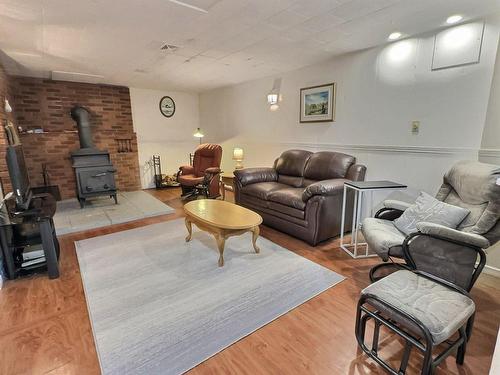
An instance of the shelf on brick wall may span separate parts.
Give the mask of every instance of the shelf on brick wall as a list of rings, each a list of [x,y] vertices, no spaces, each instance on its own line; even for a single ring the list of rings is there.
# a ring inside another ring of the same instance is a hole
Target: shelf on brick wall
[[[25,132],[19,133],[20,136],[33,135],[48,135],[67,134],[76,134],[79,132],[76,130],[72,130],[70,131],[50,131],[39,133],[29,133]]]

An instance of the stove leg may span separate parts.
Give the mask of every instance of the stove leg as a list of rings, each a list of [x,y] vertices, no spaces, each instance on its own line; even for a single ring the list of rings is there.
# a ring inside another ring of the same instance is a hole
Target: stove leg
[[[78,198],[81,209],[83,209],[85,205],[85,198]]]
[[[115,204],[118,204],[117,195],[118,194],[113,194],[112,197],[114,198]]]

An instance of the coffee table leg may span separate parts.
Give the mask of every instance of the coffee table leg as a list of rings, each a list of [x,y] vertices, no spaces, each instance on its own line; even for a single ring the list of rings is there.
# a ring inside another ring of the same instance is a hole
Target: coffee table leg
[[[215,236],[215,240],[216,239],[220,255],[218,263],[219,267],[220,267],[224,266],[224,260],[223,256],[225,244],[225,239],[223,235],[219,234],[218,234],[216,235]]]
[[[192,234],[192,224],[190,220],[189,220],[187,216],[185,219],[185,224],[188,231],[188,235],[186,236],[185,241],[188,242],[191,240]]]
[[[260,248],[257,246],[256,242],[260,232],[259,226],[256,226],[251,229],[252,233],[252,241],[255,252],[258,253],[260,252]]]

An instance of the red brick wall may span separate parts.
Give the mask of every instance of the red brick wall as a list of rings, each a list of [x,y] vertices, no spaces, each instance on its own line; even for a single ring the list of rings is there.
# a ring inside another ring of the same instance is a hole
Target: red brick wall
[[[26,130],[43,127],[45,134],[22,134],[21,138],[32,185],[37,186],[43,185],[42,165],[46,163],[52,184],[59,185],[62,197],[66,198],[75,197],[75,176],[71,165],[70,152],[80,148],[75,122],[70,117],[70,109],[77,104],[84,106],[90,111],[93,139],[96,147],[102,150],[107,149],[110,153],[113,164],[117,170],[116,179],[118,190],[136,190],[140,188],[137,139],[133,129],[130,101],[129,89],[124,87],[56,81],[22,77],[12,77],[11,88],[14,100],[13,106],[17,125]],[[131,139],[132,152],[119,153],[117,139]]]
[[[7,114],[5,111],[5,99],[7,98],[12,106],[13,102],[11,92],[10,77],[6,73],[2,65],[0,63],[0,177],[5,189],[4,194],[12,190],[9,177],[5,158],[6,148],[8,144],[4,128],[6,120],[13,121],[12,114]]]

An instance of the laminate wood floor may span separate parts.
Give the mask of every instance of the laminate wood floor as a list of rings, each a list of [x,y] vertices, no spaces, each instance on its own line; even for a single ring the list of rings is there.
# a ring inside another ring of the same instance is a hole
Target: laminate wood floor
[[[385,374],[382,370],[370,360],[358,349],[354,334],[355,310],[360,290],[369,284],[368,272],[378,259],[352,259],[338,248],[338,239],[313,248],[298,240],[262,225],[261,235],[288,249],[347,277],[345,281],[323,293],[238,342],[191,370],[191,374]],[[84,296],[74,245],[74,241],[173,219],[183,216],[179,189],[147,191],[176,209],[176,214],[145,219],[60,237],[61,251],[61,278],[51,281],[44,274],[8,282],[0,292],[0,375],[27,374],[83,374],[88,375],[99,374],[99,367]],[[464,367],[456,366],[453,355],[439,366],[436,374],[488,374],[500,320],[500,280],[484,274],[471,292],[477,306],[476,325],[469,345]],[[385,333],[380,352],[397,364],[402,352],[402,344],[397,338]],[[418,373],[421,356],[413,351],[409,373]]]

